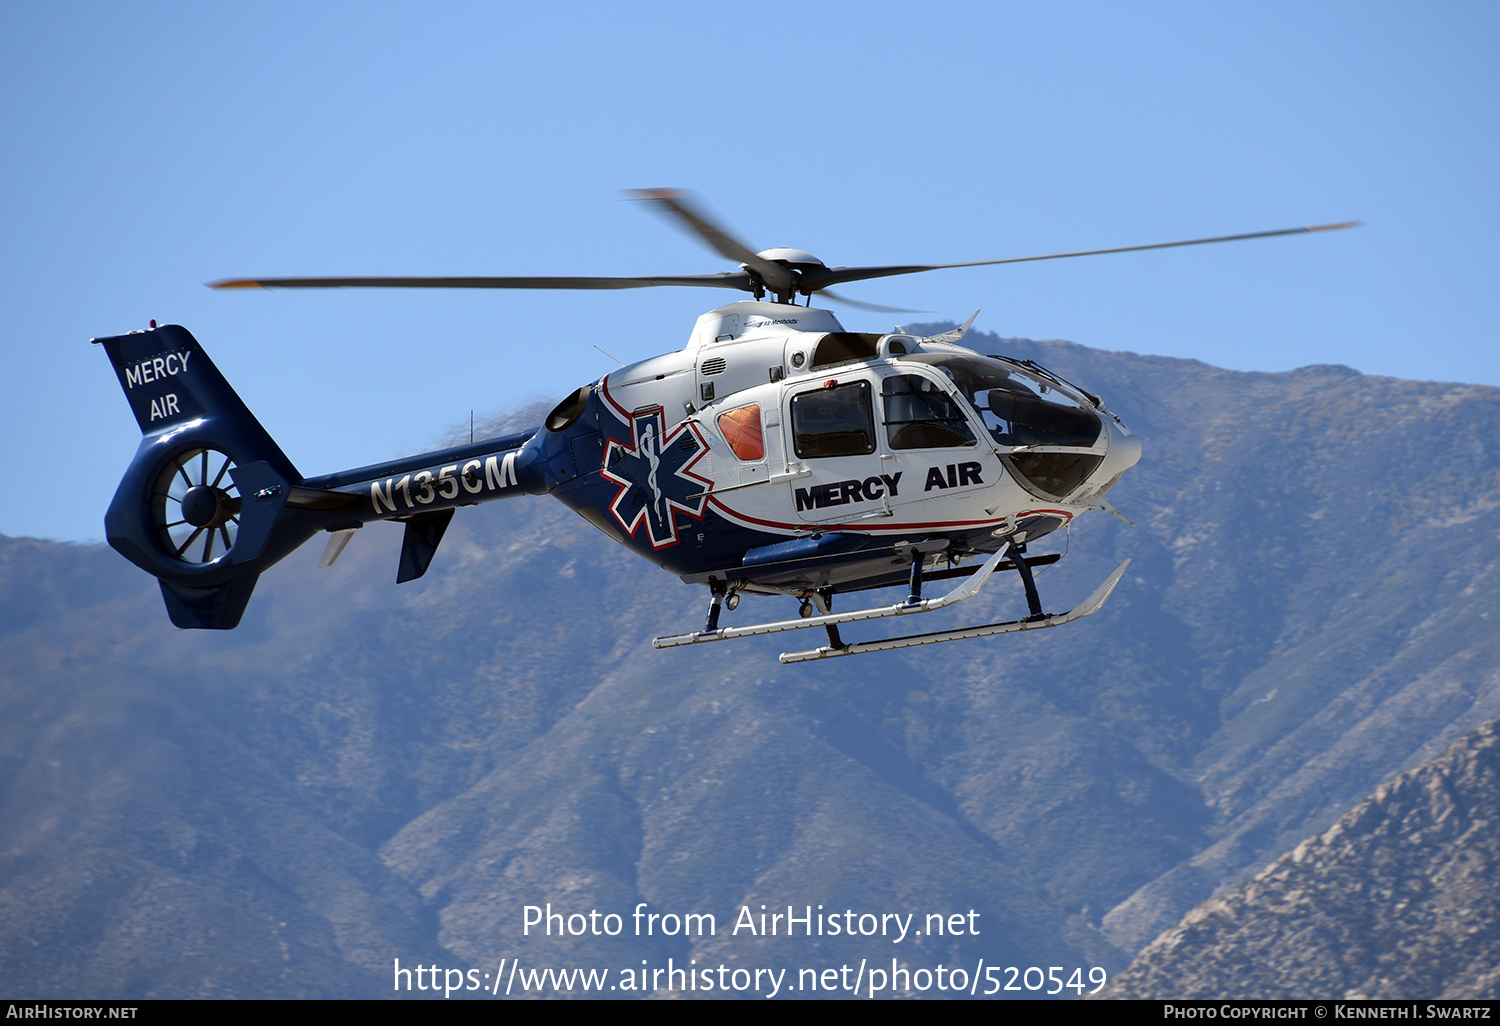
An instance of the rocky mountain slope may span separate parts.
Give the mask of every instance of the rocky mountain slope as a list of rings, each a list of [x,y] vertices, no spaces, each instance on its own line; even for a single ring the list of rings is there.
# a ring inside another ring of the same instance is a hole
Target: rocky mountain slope
[[[1493,388],[1375,379],[1335,366],[1261,375],[1072,345],[970,336],[981,349],[1037,359],[1104,397],[1145,440],[1145,458],[1109,496],[1139,527],[1093,513],[1056,543],[1070,554],[1038,578],[1049,607],[1076,603],[1126,555],[1133,567],[1101,614],[1056,631],[783,668],[776,639],[656,652],[649,637],[701,621],[704,595],[637,561],[571,512],[537,498],[461,511],[425,579],[395,586],[399,528],[367,527],[327,572],[312,544],[264,575],[241,628],[226,635],[172,630],[154,584],[107,549],[0,539],[0,984],[13,995],[381,995],[393,960],[486,970],[516,956],[614,968],[664,961],[824,967],[895,955],[912,964],[1104,965],[1114,971],[1216,889],[1236,883],[1337,818],[1378,785],[1500,713],[1495,572],[1500,559],[1500,393]],[[980,912],[981,933],[889,939],[728,935],[739,908],[819,905],[878,913]],[[522,936],[523,906],[551,902],[559,909],[714,913],[714,937]],[[1025,608],[1014,582],[1001,581],[948,618],[956,627]],[[729,622],[781,612],[776,600],[750,598]]]
[[[1500,858],[1500,731],[1493,720],[1434,760],[1387,783],[1322,834],[1304,841],[1241,887],[1196,907],[1180,924],[1157,938],[1102,996],[1169,998],[1296,998],[1401,999],[1405,998],[1490,999],[1500,998],[1500,894],[1495,885]]]

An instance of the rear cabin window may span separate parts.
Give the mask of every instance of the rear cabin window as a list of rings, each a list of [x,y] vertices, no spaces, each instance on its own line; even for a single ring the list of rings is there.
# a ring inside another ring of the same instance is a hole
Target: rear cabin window
[[[876,449],[870,386],[867,381],[858,381],[802,393],[793,397],[791,407],[795,451],[800,458],[870,454]]]
[[[915,449],[972,446],[976,444],[976,439],[965,415],[953,401],[950,395],[935,383],[919,375],[895,375],[884,379],[882,385],[883,407],[888,445],[893,449]]]

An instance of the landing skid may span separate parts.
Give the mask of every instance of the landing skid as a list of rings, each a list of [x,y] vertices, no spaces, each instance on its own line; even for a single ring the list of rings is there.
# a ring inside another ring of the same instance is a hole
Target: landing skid
[[[892,605],[740,627],[717,628],[721,592],[713,592],[707,629],[693,633],[659,637],[651,642],[655,648],[667,648],[823,626],[828,630],[830,645],[821,648],[780,654],[784,664],[960,640],[1056,626],[1090,615],[1104,604],[1131,561],[1125,560],[1084,603],[1065,613],[1043,614],[1030,571],[1024,557],[1009,546],[995,553],[965,582],[941,598],[920,599],[922,552],[913,553],[912,593],[905,601]],[[837,632],[840,624],[930,612],[965,601],[979,592],[1007,555],[1011,556],[1023,579],[1031,615],[1024,619],[867,642],[843,643]],[[826,609],[826,599],[817,603]]]
[[[816,649],[780,654],[780,661],[785,664],[968,639],[1056,626],[1082,618],[1098,610],[1105,602],[1129,565],[1128,558],[1081,604],[1068,612],[953,630],[926,633],[881,640],[848,644],[839,647],[827,646]]]

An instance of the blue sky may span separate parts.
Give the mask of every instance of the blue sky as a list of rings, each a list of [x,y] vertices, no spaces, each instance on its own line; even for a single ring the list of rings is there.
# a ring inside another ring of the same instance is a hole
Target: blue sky
[[[754,247],[797,246],[835,264],[962,261],[1361,219],[1361,230],[1184,250],[945,272],[845,286],[849,296],[960,320],[980,307],[979,329],[1261,370],[1340,362],[1373,374],[1500,384],[1494,300],[1499,265],[1500,7],[1484,3],[808,4],[771,9],[737,4],[28,4],[0,3],[0,352],[0,461],[0,534],[99,540],[104,509],[139,437],[102,353],[86,340],[162,321],[187,325],[307,475],[421,450],[469,421],[563,394],[614,366],[593,345],[631,361],[678,347],[715,294],[689,289],[612,293],[210,292],[202,283],[227,276],[339,274],[693,274],[728,269],[727,262],[619,193],[633,187],[687,187]],[[839,310],[850,329],[888,329],[891,316]]]

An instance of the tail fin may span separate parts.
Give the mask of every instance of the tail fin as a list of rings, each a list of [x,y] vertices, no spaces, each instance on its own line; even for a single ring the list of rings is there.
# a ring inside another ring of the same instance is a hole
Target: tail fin
[[[93,341],[104,346],[142,432],[142,440],[105,517],[106,539],[122,555],[159,579],[172,623],[183,628],[230,629],[238,624],[260,571],[300,545],[315,529],[298,525],[284,507],[292,487],[303,479],[185,327],[170,325]]]

